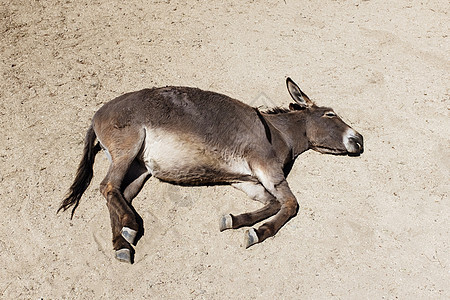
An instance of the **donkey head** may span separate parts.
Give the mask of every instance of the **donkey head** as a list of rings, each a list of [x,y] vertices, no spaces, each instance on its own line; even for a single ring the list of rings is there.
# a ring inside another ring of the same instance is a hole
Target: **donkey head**
[[[287,87],[290,94],[295,102],[289,106],[291,110],[302,110],[306,112],[306,134],[310,148],[322,153],[333,154],[352,155],[356,156],[363,153],[363,136],[357,132],[348,125],[330,108],[316,106],[300,89],[290,78],[287,78]]]

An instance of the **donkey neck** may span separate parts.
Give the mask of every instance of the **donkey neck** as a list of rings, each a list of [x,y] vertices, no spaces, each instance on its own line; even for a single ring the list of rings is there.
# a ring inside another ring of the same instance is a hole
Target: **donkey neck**
[[[263,113],[264,117],[273,128],[278,131],[288,147],[292,157],[294,158],[309,149],[309,144],[308,139],[306,133],[306,111],[294,111],[290,112],[278,113],[273,114],[269,114]]]

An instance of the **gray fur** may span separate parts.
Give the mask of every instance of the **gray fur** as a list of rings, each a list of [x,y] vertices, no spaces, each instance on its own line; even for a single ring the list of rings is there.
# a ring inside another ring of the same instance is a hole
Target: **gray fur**
[[[99,146],[92,146],[95,137],[113,160],[107,175],[101,184],[101,192],[105,197],[111,214],[114,250],[132,249],[131,243],[136,243],[142,226],[138,224],[139,218],[130,204],[150,176],[175,184],[189,185],[230,184],[246,193],[253,199],[263,203],[264,207],[256,211],[235,216],[229,214],[226,225],[221,224],[221,230],[250,226],[271,216],[275,217],[252,231],[250,246],[274,235],[297,212],[298,204],[287,183],[286,177],[296,157],[308,149],[313,149],[323,153],[359,155],[363,152],[363,137],[346,124],[329,108],[316,106],[289,77],[286,82],[290,94],[294,101],[287,110],[278,108],[264,112],[224,95],[189,87],[170,87],[147,89],[122,95],[101,107],[94,116],[86,140],[85,153],[70,194],[63,202],[60,208],[64,210],[77,203],[90,181],[93,162]],[[128,232],[136,233],[137,237],[129,238]]]

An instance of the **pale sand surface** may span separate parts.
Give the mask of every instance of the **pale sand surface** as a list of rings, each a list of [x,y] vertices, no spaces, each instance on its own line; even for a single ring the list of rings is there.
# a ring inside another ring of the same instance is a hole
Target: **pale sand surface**
[[[234,1],[115,1],[109,0],[49,1],[2,0],[0,6],[0,162],[0,299],[320,299],[449,299],[450,295],[449,108],[450,58],[448,1]],[[84,135],[94,112],[105,102],[126,92],[154,86],[187,85],[224,93],[254,106],[288,105],[290,99],[283,81],[291,76],[316,103],[333,107],[343,118],[364,135],[366,152],[359,158],[329,156],[309,151],[299,157],[287,181],[300,202],[299,212],[276,236],[247,250],[242,247],[245,229],[219,232],[218,217],[224,213],[240,213],[261,207],[242,193],[228,186],[181,188],[151,179],[133,203],[145,222],[145,234],[136,247],[135,265],[119,263],[113,256],[108,210],[97,188],[109,165],[103,153],[96,158],[94,179],[72,221],[69,213],[55,215],[57,207],[72,182],[82,151]]]

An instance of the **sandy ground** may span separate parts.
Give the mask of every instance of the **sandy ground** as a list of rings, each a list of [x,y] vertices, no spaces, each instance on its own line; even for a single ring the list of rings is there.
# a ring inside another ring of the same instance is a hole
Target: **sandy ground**
[[[0,298],[5,299],[321,299],[448,299],[450,295],[450,229],[449,174],[450,167],[449,118],[449,7],[447,1],[347,1],[226,1],[222,4],[205,1],[56,0],[52,1],[2,0],[0,8],[0,100],[0,198]],[[113,256],[108,210],[97,188],[109,165],[104,155],[97,156],[93,183],[87,191],[73,220],[68,213],[56,215],[56,210],[72,181],[81,155],[84,135],[93,114],[102,104],[125,92],[153,86],[188,85],[224,93],[255,106],[288,105],[290,98],[285,88],[285,76],[291,76],[311,98],[321,105],[331,106],[365,137],[366,152],[359,158],[329,156],[309,151],[299,157],[288,180],[300,203],[299,213],[274,237],[247,250],[242,247],[245,229],[219,233],[217,220],[221,214],[250,211],[260,206],[228,186],[181,188],[151,179],[133,203],[143,218],[146,231],[136,248],[135,265],[119,263]]]

